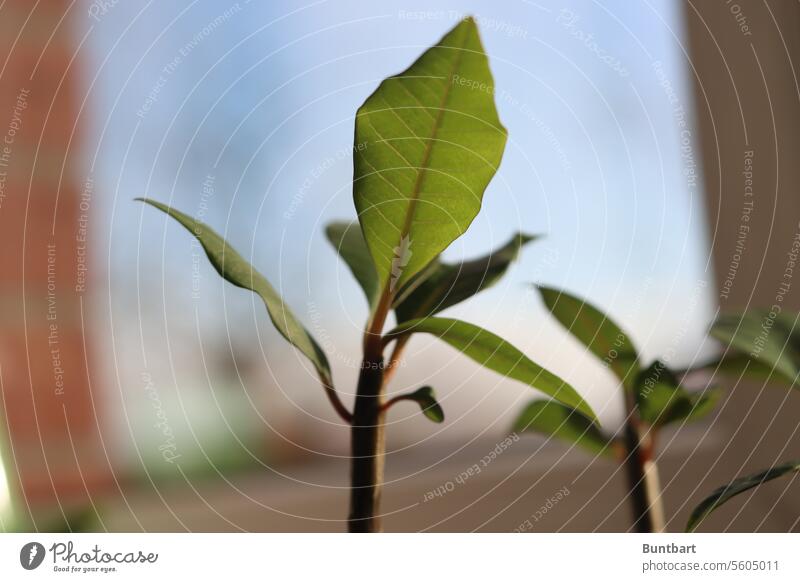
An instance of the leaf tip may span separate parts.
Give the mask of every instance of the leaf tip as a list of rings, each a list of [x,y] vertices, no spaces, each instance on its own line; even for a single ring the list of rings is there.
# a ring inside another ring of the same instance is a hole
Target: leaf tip
[[[536,283],[532,283],[533,287],[539,292],[543,299],[543,300],[547,301],[554,296],[560,294],[560,291],[555,288],[540,284]]]
[[[580,402],[576,407],[577,410],[585,415],[589,419],[594,423],[599,424],[599,419],[596,414],[588,403],[582,398]]]
[[[533,234],[519,231],[517,234],[518,239],[522,245],[527,243],[544,237],[544,235],[537,234]]]
[[[132,200],[138,202],[140,202],[164,210],[166,206],[159,202],[151,198],[143,196],[141,197],[137,197]]]
[[[444,412],[436,399],[434,389],[430,386],[424,386],[416,391],[413,395],[420,406],[424,415],[430,420],[437,423],[441,423],[445,420]]]

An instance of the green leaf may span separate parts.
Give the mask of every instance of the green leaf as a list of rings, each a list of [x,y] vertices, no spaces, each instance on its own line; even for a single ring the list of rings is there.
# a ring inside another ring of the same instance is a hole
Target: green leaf
[[[695,420],[703,417],[713,409],[721,395],[720,390],[713,388],[708,388],[699,393],[691,393],[681,387],[675,374],[662,362],[656,361],[649,367],[639,374],[636,384],[636,396],[640,416],[646,422],[655,426],[663,426],[672,422]]]
[[[438,318],[426,318],[413,320],[403,323],[387,334],[387,340],[408,333],[428,333],[438,337],[483,366],[509,378],[519,381],[539,390],[563,404],[577,409],[591,419],[596,419],[595,415],[590,407],[572,386],[557,376],[532,361],[514,346],[496,335],[475,325],[454,319]]]
[[[399,322],[432,315],[463,301],[496,283],[505,273],[518,255],[522,246],[538,237],[517,232],[506,244],[483,257],[455,264],[449,264],[434,260],[432,270],[413,291],[399,301],[395,308]]]
[[[563,405],[557,402],[546,400],[535,400],[528,405],[516,420],[512,429],[516,432],[528,432],[539,433],[572,443],[596,455],[613,456],[613,451],[610,440],[603,435],[597,424],[575,409]]]
[[[800,461],[792,461],[766,470],[756,474],[739,478],[715,491],[705,499],[692,511],[686,527],[687,532],[694,531],[703,519],[712,512],[732,498],[764,483],[794,472],[800,472]]]
[[[444,414],[443,410],[436,399],[433,388],[429,386],[425,386],[412,393],[399,396],[394,399],[395,402],[405,400],[414,401],[419,405],[423,413],[427,418],[436,423],[440,423],[444,421]]]
[[[613,371],[626,387],[632,388],[639,372],[639,357],[633,342],[625,332],[608,316],[592,305],[562,290],[540,286],[538,288],[546,306],[558,321],[575,337],[579,340],[598,358]]]
[[[516,232],[507,243],[484,256],[459,263],[445,263],[435,259],[399,292],[394,308],[400,322],[432,315],[463,301],[497,283],[517,257],[523,246],[540,237]],[[348,266],[367,296],[372,308],[378,299],[378,283],[373,261],[360,230],[355,223],[335,222],[326,226],[326,236]]]
[[[786,313],[771,315],[768,311],[757,310],[738,314],[722,315],[713,323],[710,334],[733,350],[734,354],[726,354],[722,360],[725,365],[720,367],[724,371],[736,373],[745,370],[746,361],[742,357],[752,360],[755,365],[748,373],[764,378],[779,378],[792,384],[797,384],[800,373],[800,328],[797,324],[797,315]]]
[[[272,322],[281,335],[307,357],[315,367],[323,382],[328,385],[332,384],[331,370],[326,357],[320,347],[308,332],[298,321],[268,281],[257,271],[234,249],[222,238],[206,225],[166,205],[150,199],[137,199],[163,211],[184,226],[201,244],[212,265],[223,278],[234,285],[254,292],[260,296],[264,303]]]
[[[383,81],[357,112],[355,128],[354,181],[354,201],[365,238],[376,265],[381,292],[396,293],[467,229],[479,211],[484,191],[500,163],[506,140],[506,130],[500,123],[494,101],[494,84],[475,21],[467,17],[404,71]]]
[[[361,287],[367,299],[370,309],[374,308],[378,298],[379,285],[377,275],[372,258],[367,247],[358,223],[340,222],[333,222],[328,225],[325,230],[328,239],[345,262]]]
[[[702,369],[714,371],[714,370],[723,375],[736,378],[743,377],[761,381],[777,381],[791,384],[791,382],[784,376],[776,372],[774,368],[764,363],[751,359],[748,355],[733,351],[729,351],[717,360],[704,366]]]

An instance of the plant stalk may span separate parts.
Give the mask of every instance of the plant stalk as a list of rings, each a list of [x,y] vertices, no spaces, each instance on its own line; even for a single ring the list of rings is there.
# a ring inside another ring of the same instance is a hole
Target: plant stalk
[[[400,359],[402,355],[403,351],[411,336],[408,334],[397,338],[397,342],[385,370],[384,377],[384,384],[388,385],[390,381],[393,377],[400,364]]]
[[[348,531],[352,533],[370,533],[382,531],[378,514],[383,481],[385,446],[385,412],[383,408],[383,359],[380,354],[376,357],[365,356],[360,374],[354,408],[351,432],[351,451],[352,457],[350,511],[348,522]]]
[[[633,395],[626,389],[626,398],[627,420],[625,426],[624,439],[626,451],[625,465],[629,488],[629,496],[633,513],[633,527],[639,533],[652,533],[665,531],[665,518],[659,476],[654,457],[654,446],[652,435],[643,429]]]
[[[385,451],[384,371],[382,330],[391,305],[392,295],[386,287],[364,336],[364,353],[357,388],[351,426],[351,484],[350,511],[348,519],[348,531],[352,533],[371,533],[381,531],[380,519],[378,515],[383,482]]]

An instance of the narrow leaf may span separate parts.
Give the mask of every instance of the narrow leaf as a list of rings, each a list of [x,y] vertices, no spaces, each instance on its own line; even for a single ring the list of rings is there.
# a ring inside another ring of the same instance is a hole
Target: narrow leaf
[[[710,334],[735,352],[726,356],[741,356],[727,365],[726,370],[744,370],[741,355],[760,365],[749,371],[756,374],[767,370],[790,384],[797,384],[800,373],[800,331],[796,314],[783,313],[772,316],[767,311],[758,310],[737,314],[721,315],[712,326]]]
[[[494,100],[494,84],[475,21],[467,17],[404,71],[383,81],[357,112],[355,130],[356,151],[354,157],[354,199],[362,229],[377,270],[381,292],[395,293],[407,283],[466,230],[479,211],[484,191],[499,165],[506,142],[506,131],[499,120]]]
[[[686,527],[687,532],[694,531],[703,519],[712,512],[732,498],[764,483],[794,472],[800,471],[800,461],[793,461],[782,465],[776,466],[756,474],[739,478],[724,486],[717,489],[705,499],[692,511]]]
[[[535,400],[528,405],[514,423],[513,431],[538,433],[553,437],[576,445],[596,455],[613,456],[613,451],[610,440],[605,437],[594,422],[578,411],[553,401],[543,400]]]
[[[326,357],[317,343],[295,317],[268,281],[257,271],[234,249],[222,238],[206,225],[168,206],[153,200],[140,198],[140,200],[164,212],[179,222],[199,241],[216,271],[227,281],[237,286],[254,292],[260,296],[266,307],[272,322],[281,335],[307,357],[313,363],[324,383],[331,384],[331,371]]]
[[[517,257],[522,246],[537,238],[523,233],[517,233],[506,244],[483,257],[455,264],[444,263],[436,260],[432,263],[434,267],[429,275],[406,297],[394,308],[400,322],[432,315],[467,299],[496,283],[505,273],[511,264]]]
[[[378,280],[373,261],[365,242],[360,227],[357,223],[339,222],[333,222],[328,225],[325,230],[327,238],[347,265],[364,292],[371,310],[375,305],[378,298]]]
[[[747,355],[740,352],[729,351],[717,360],[703,367],[703,369],[714,371],[726,376],[736,378],[742,377],[760,381],[776,381],[791,384],[793,383],[785,376],[777,372],[773,367],[760,361],[752,359]]]
[[[393,400],[398,401],[407,400],[416,402],[420,407],[424,415],[433,422],[440,423],[444,421],[444,414],[443,410],[436,399],[433,388],[429,386],[425,386],[412,393],[405,395],[401,395]]]
[[[387,334],[389,339],[408,333],[428,333],[438,337],[483,366],[509,378],[519,381],[539,390],[558,401],[581,412],[592,419],[597,418],[590,407],[572,386],[557,376],[532,361],[514,346],[496,335],[475,325],[458,320],[442,318],[425,318],[413,320],[403,323]]]
[[[697,420],[709,413],[714,407],[722,393],[717,389],[710,387],[699,393],[691,393],[682,387],[674,373],[661,361],[656,361],[640,374],[636,382],[636,396],[640,416],[646,422],[655,426],[663,426],[670,423],[681,421]]]
[[[592,305],[562,290],[540,286],[538,288],[546,306],[558,321],[575,337],[579,340],[598,358],[616,374],[626,387],[632,388],[639,372],[639,358],[635,347],[629,336],[608,316]]]

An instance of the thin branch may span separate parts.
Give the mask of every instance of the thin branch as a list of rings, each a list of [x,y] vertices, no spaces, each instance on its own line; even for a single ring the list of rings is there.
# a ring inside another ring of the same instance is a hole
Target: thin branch
[[[404,395],[399,395],[392,398],[386,402],[381,406],[381,410],[385,412],[393,405],[401,401],[414,401],[410,394],[402,394]]]
[[[352,424],[353,416],[352,414],[342,402],[334,386],[328,381],[320,375],[320,380],[327,396],[334,409],[343,420],[348,424]]]
[[[403,351],[411,336],[411,334],[400,336],[394,348],[388,364],[384,373],[384,385],[387,386],[390,382],[399,366],[400,361]]]

